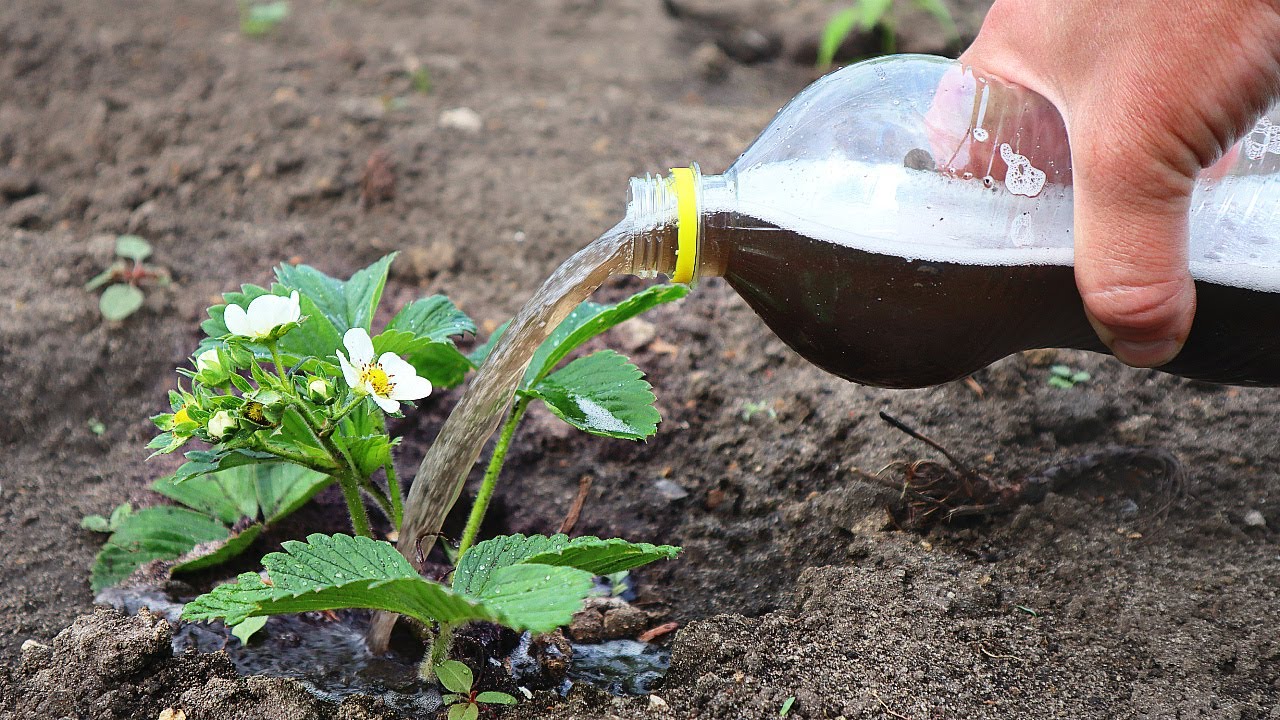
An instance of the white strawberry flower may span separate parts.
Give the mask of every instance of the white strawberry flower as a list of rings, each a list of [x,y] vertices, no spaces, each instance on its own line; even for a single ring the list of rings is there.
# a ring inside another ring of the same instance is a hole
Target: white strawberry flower
[[[428,396],[433,388],[430,381],[417,375],[414,367],[394,353],[386,352],[375,360],[375,351],[369,334],[362,328],[352,328],[345,333],[343,343],[350,356],[350,360],[339,350],[337,354],[345,381],[357,393],[370,396],[385,412],[394,413],[399,411],[399,401],[417,400]]]
[[[262,295],[251,301],[247,310],[235,304],[227,304],[224,315],[224,322],[229,332],[253,341],[266,340],[278,327],[299,321],[301,314],[299,295],[297,291],[293,291],[289,297],[273,295]]]

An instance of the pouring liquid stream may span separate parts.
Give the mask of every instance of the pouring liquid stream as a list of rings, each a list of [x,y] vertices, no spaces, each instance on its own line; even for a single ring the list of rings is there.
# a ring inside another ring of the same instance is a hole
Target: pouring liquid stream
[[[633,270],[632,223],[628,218],[562,263],[519,311],[476,374],[421,463],[407,499],[399,543],[400,552],[412,560],[417,538],[424,537],[422,548],[426,553],[461,493],[470,470],[507,409],[536,349],[565,317],[611,276]],[[396,616],[388,613],[377,613],[368,632],[368,643],[375,653],[386,649]]]

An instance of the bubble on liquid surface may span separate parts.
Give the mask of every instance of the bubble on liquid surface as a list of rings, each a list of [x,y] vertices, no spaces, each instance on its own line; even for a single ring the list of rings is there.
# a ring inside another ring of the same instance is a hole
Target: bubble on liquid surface
[[[1034,197],[1040,193],[1046,183],[1046,174],[1033,166],[1028,158],[1013,151],[1012,147],[1007,142],[1000,145],[1001,156],[1008,167],[1005,180],[1006,187],[1012,194],[1030,197]]]
[[[1242,143],[1246,157],[1252,160],[1258,160],[1269,153],[1280,154],[1280,126],[1275,125],[1266,117],[1262,117],[1248,135],[1246,135]]]
[[[984,128],[979,127],[972,130],[972,135],[975,140],[979,142],[986,142],[989,138],[989,132]]]

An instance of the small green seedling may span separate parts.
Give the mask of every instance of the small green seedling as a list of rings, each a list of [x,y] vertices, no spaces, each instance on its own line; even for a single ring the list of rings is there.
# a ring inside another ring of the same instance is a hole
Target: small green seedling
[[[271,32],[290,15],[290,4],[284,0],[279,0],[272,2],[252,2],[248,0],[241,0],[239,4],[240,24],[241,33],[248,37],[261,37]]]
[[[779,713],[779,717],[784,718],[788,717],[796,700],[795,696],[791,696],[786,699],[782,705]]]
[[[823,71],[831,66],[841,45],[856,29],[868,32],[880,29],[882,54],[896,53],[896,31],[891,10],[894,0],[858,0],[856,4],[834,14],[824,27],[821,35],[817,57],[817,67]],[[949,38],[954,41],[960,37],[951,13],[941,0],[912,0],[917,6],[931,15],[943,28]]]
[[[115,252],[116,260],[107,268],[85,284],[84,289],[91,292],[106,285],[99,301],[99,309],[104,318],[113,322],[124,320],[142,307],[146,297],[140,285],[152,282],[163,286],[170,282],[169,270],[143,262],[152,255],[152,247],[147,241],[137,235],[122,235],[116,238]]]
[[[82,528],[93,532],[106,533],[113,532],[123,525],[126,520],[133,514],[132,504],[125,503],[115,508],[109,518],[98,515],[89,515],[84,517],[80,524]]]
[[[474,680],[472,670],[463,663],[453,660],[448,660],[435,667],[435,674],[443,687],[451,692],[442,696],[442,702],[448,706],[447,720],[477,720],[481,704],[504,705],[513,705],[517,703],[516,698],[504,692],[490,691],[481,692],[473,689]]]
[[[430,93],[433,85],[431,76],[427,68],[420,67],[410,73],[411,84],[414,91],[425,96]]]
[[[1070,389],[1076,385],[1089,381],[1091,378],[1090,374],[1084,371],[1074,371],[1069,367],[1065,365],[1052,365],[1049,370],[1050,374],[1047,383],[1053,387],[1063,389]]]
[[[750,422],[754,416],[762,413],[770,419],[776,419],[777,413],[769,402],[765,401],[756,402],[752,401],[745,401],[742,406],[741,417],[744,422]]]
[[[87,426],[91,433],[92,433],[96,436],[101,437],[106,432],[106,428],[105,424],[95,417],[91,417],[87,422]]]

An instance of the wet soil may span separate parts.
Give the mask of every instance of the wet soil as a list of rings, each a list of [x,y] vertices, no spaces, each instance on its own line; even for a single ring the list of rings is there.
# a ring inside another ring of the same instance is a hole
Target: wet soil
[[[256,717],[281,681],[235,678],[219,659],[168,658],[137,620],[111,637],[141,637],[127,669],[56,673],[99,652],[53,638],[91,608],[87,569],[102,539],[77,527],[82,515],[158,501],[145,487],[173,462],[145,459],[149,422],[198,337],[197,323],[220,290],[269,279],[271,265],[301,260],[340,276],[399,249],[387,297],[392,306],[434,291],[448,294],[490,331],[509,316],[549,270],[620,216],[628,176],[693,162],[721,171],[813,73],[805,59],[828,3],[602,0],[293,2],[293,14],[266,39],[239,35],[234,3],[14,0],[0,6],[0,619],[0,717],[152,717],[172,706],[197,717]],[[639,602],[680,622],[667,684],[652,698],[620,700],[582,689],[564,700],[545,694],[513,711],[514,717],[775,717],[788,697],[798,718],[1280,718],[1280,480],[1279,391],[1209,387],[1075,352],[1020,354],[959,383],[921,391],[877,391],[830,378],[796,358],[722,282],[707,281],[678,306],[662,308],[607,338],[650,374],[665,421],[659,435],[643,445],[580,437],[535,408],[512,455],[498,499],[499,521],[512,532],[553,532],[569,510],[583,475],[594,479],[576,531],[685,545],[681,559],[638,573]],[[916,534],[893,530],[885,510],[898,493],[865,477],[892,463],[941,456],[877,418],[886,409],[992,477],[1014,479],[1117,444],[1167,449],[1186,473],[1175,502],[1140,467],[1107,463],[1061,485],[1041,503]],[[149,291],[145,308],[121,324],[104,323],[83,283],[109,263],[115,233],[144,235],[176,282]],[[394,429],[406,438],[397,465],[408,478],[458,394],[440,392]],[[905,19],[902,50],[955,49],[925,18]],[[1093,379],[1067,391],[1046,384],[1052,362],[1088,371]],[[616,300],[643,284],[629,278],[609,283],[598,296]],[[964,35],[975,32],[982,4],[956,12]],[[347,710],[309,705],[295,717],[328,716]],[[417,68],[429,71],[430,92],[414,89]],[[271,537],[250,552],[261,555],[284,537]],[[315,518],[341,500],[322,496]]]

